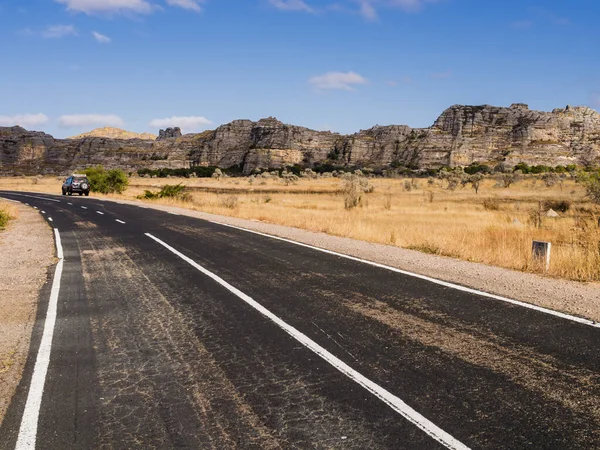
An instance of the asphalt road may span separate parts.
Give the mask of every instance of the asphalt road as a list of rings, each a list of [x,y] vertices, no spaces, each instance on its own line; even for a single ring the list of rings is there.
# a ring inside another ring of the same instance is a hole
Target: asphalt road
[[[64,257],[44,288],[24,377],[0,430],[0,449],[13,449],[28,425],[38,449],[298,448],[389,449],[483,448],[600,449],[600,328],[473,294],[297,245],[194,218],[85,197],[67,197],[0,191],[0,196],[35,206],[58,232]],[[47,372],[36,369],[44,336],[52,296],[51,283],[60,270],[60,283]],[[41,378],[43,389],[36,418],[31,416]],[[20,440],[17,448],[33,448],[31,440]]]

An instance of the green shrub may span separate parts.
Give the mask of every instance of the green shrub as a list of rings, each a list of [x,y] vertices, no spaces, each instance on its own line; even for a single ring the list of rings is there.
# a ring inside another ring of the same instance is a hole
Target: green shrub
[[[174,198],[186,201],[191,201],[191,196],[187,193],[185,191],[186,186],[181,184],[174,185],[164,185],[159,192],[154,192],[147,190],[143,191],[145,192],[135,198],[142,199],[150,199],[148,200],[163,198]]]
[[[129,183],[127,175],[120,169],[113,169],[106,171],[102,166],[90,167],[84,171],[90,183],[90,191],[106,194],[113,193],[117,193],[121,194],[127,187]]]
[[[6,211],[0,209],[0,230],[5,228],[11,218],[10,214]]]

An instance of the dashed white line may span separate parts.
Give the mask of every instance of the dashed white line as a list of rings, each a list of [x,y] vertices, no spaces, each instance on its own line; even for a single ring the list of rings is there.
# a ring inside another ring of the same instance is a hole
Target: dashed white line
[[[118,219],[115,219],[115,221],[122,224],[126,224],[127,223],[123,221]]]
[[[68,205],[73,206],[73,204],[71,203],[67,203]]]
[[[41,211],[42,214],[45,214],[45,211]]]
[[[180,214],[173,212],[168,212],[169,214],[176,215],[180,215]]]
[[[288,324],[253,299],[208,270],[201,266],[191,259],[151,234],[144,234],[152,239],[234,294],[261,314],[272,321],[287,333],[345,375],[366,389],[414,425],[419,428],[431,437],[449,449],[467,449],[469,448],[427,419],[399,398],[353,369],[324,348],[292,326]]]
[[[19,431],[18,439],[16,445],[15,450],[34,450],[36,445],[38,421],[47,372],[50,360],[52,341],[57,313],[57,306],[64,260],[63,251],[60,236],[58,229],[54,229],[56,241],[57,255],[59,260],[55,270],[44,328],[34,368],[28,395]]]
[[[474,289],[422,275],[400,269],[371,261],[332,251],[295,241],[228,224],[208,220],[208,222],[258,235],[308,248],[332,255],[366,264],[430,282],[439,285],[472,294],[512,304],[571,321],[597,328],[600,328],[600,322],[597,322],[535,305]]]
[[[48,217],[48,220],[51,222],[53,222],[53,219],[50,217]]]
[[[104,213],[99,211],[97,211],[95,212],[101,215],[104,215]]]
[[[83,206],[80,207],[83,209],[89,209],[87,207]]]

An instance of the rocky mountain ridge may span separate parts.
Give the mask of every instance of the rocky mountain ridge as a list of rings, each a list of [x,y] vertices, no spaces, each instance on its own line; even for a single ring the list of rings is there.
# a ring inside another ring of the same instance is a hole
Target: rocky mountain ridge
[[[132,132],[117,128],[111,127],[104,127],[102,128],[97,128],[88,132],[75,136],[67,138],[73,140],[77,139],[81,139],[89,137],[97,137],[128,140],[131,139],[156,140],[157,136],[150,133],[138,133]]]
[[[403,125],[377,126],[349,135],[313,130],[299,126],[285,124],[272,117],[256,121],[238,120],[201,133],[184,135],[176,128],[161,130],[157,141],[137,139],[113,139],[102,137],[85,137],[77,139],[56,139],[42,132],[28,131],[20,127],[0,128],[0,172],[5,173],[62,173],[96,164],[128,170],[189,167],[193,165],[227,167],[238,166],[246,174],[258,168],[268,169],[297,164],[306,167],[327,163],[338,166],[384,168],[388,167],[437,168],[444,166],[464,166],[474,163],[515,165],[522,162],[532,165],[596,164],[600,162],[600,113],[586,107],[557,108],[550,112],[533,111],[523,104],[517,103],[508,107],[455,105],[445,110],[430,128],[413,128]]]

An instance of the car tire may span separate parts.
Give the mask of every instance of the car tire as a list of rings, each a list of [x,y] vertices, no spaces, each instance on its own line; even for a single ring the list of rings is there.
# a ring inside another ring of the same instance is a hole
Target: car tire
[[[66,195],[66,193],[63,189],[62,191],[62,195]]]
[[[71,196],[72,195],[72,191],[68,191],[68,195]]]
[[[89,196],[89,192],[85,192],[85,196]]]
[[[79,192],[79,195],[82,196],[83,194],[83,192]]]

